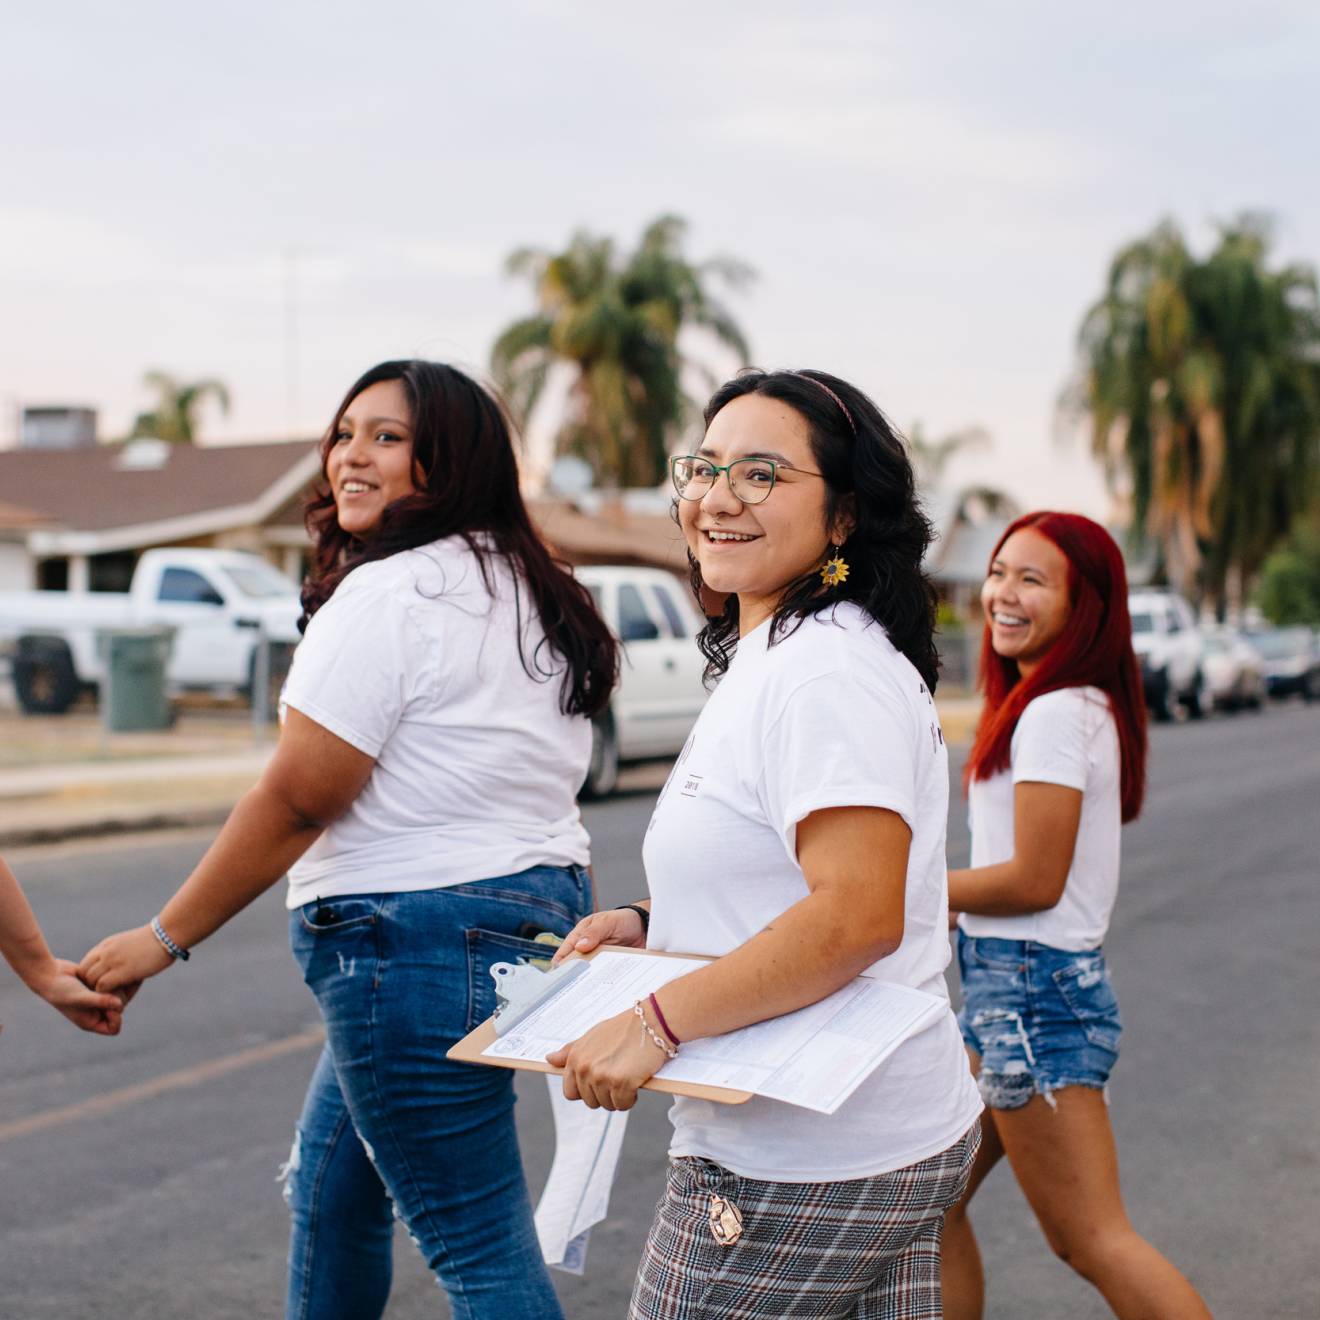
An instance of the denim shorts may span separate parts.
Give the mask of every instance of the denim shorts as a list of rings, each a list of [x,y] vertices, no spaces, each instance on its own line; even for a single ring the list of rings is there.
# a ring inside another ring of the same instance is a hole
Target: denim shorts
[[[1072,1085],[1104,1090],[1117,1057],[1122,1027],[1118,1007],[1101,948],[1077,953],[1030,941],[971,937],[958,931],[958,955],[964,1001],[958,1017],[965,1044],[982,1059],[978,1083],[984,1103],[993,1110],[1022,1108],[1037,1092],[1053,1105],[1053,1092]]]

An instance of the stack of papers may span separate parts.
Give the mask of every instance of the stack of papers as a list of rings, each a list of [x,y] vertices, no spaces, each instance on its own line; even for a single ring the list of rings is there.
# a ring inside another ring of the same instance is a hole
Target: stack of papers
[[[946,998],[862,976],[817,1004],[727,1034],[684,1043],[678,1058],[667,1062],[655,1076],[671,1081],[695,1083],[748,1092],[827,1114],[833,1113],[899,1045],[937,1021],[949,1009]],[[493,1059],[542,1062],[547,1054],[577,1039],[599,1022],[623,1012],[670,981],[705,966],[706,959],[670,957],[607,947],[600,950],[586,969],[482,1051]]]

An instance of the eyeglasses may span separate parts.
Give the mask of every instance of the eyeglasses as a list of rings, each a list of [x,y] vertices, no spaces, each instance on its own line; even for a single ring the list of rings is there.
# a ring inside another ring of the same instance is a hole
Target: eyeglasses
[[[671,461],[671,477],[676,492],[681,499],[693,501],[700,500],[712,489],[721,471],[727,475],[730,491],[743,504],[758,504],[766,499],[774,487],[779,469],[819,477],[823,474],[793,467],[768,459],[750,457],[735,460],[727,465],[718,465],[698,456],[675,456]]]

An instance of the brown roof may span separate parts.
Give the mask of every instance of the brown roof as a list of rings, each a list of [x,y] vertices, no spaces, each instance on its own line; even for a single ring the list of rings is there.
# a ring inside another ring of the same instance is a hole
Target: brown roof
[[[663,567],[682,574],[687,572],[683,538],[677,526],[668,516],[605,509],[598,515],[586,515],[567,500],[533,499],[528,501],[529,512],[542,536],[560,556],[575,564],[636,564]]]
[[[46,516],[33,510],[0,500],[0,530],[18,530],[25,531],[37,526],[49,523],[50,519]]]
[[[0,452],[0,498],[19,502],[24,508],[72,530],[94,532],[155,522],[253,503],[304,459],[313,447],[305,443],[268,443],[236,446],[171,445],[166,462],[160,468],[135,470],[119,467],[119,445],[73,450],[17,450]]]
[[[119,445],[79,450],[20,450],[0,452],[0,530],[30,532],[44,525],[62,537],[88,535],[120,540],[154,524],[230,509],[244,509],[267,497],[316,451],[307,443],[270,443],[238,446],[171,446],[162,467],[134,469],[121,466]],[[532,499],[528,507],[541,534],[562,557],[576,564],[613,563],[653,565],[687,573],[682,536],[669,516],[627,511],[619,501],[589,515],[563,499]],[[279,505],[261,513],[264,526],[300,527],[307,484],[296,490],[286,484]],[[319,469],[308,463],[310,481]]]

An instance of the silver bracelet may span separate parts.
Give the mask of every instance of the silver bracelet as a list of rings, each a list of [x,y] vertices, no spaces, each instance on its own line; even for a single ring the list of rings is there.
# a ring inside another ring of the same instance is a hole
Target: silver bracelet
[[[670,1060],[677,1058],[678,1054],[678,1049],[672,1046],[657,1033],[646,1018],[643,1008],[643,1001],[639,999],[634,1005],[633,1010],[640,1021],[644,1030],[657,1047],[658,1046]]]
[[[174,942],[164,929],[158,915],[151,920],[150,928],[159,942],[174,961],[187,961],[190,957],[190,953]]]

